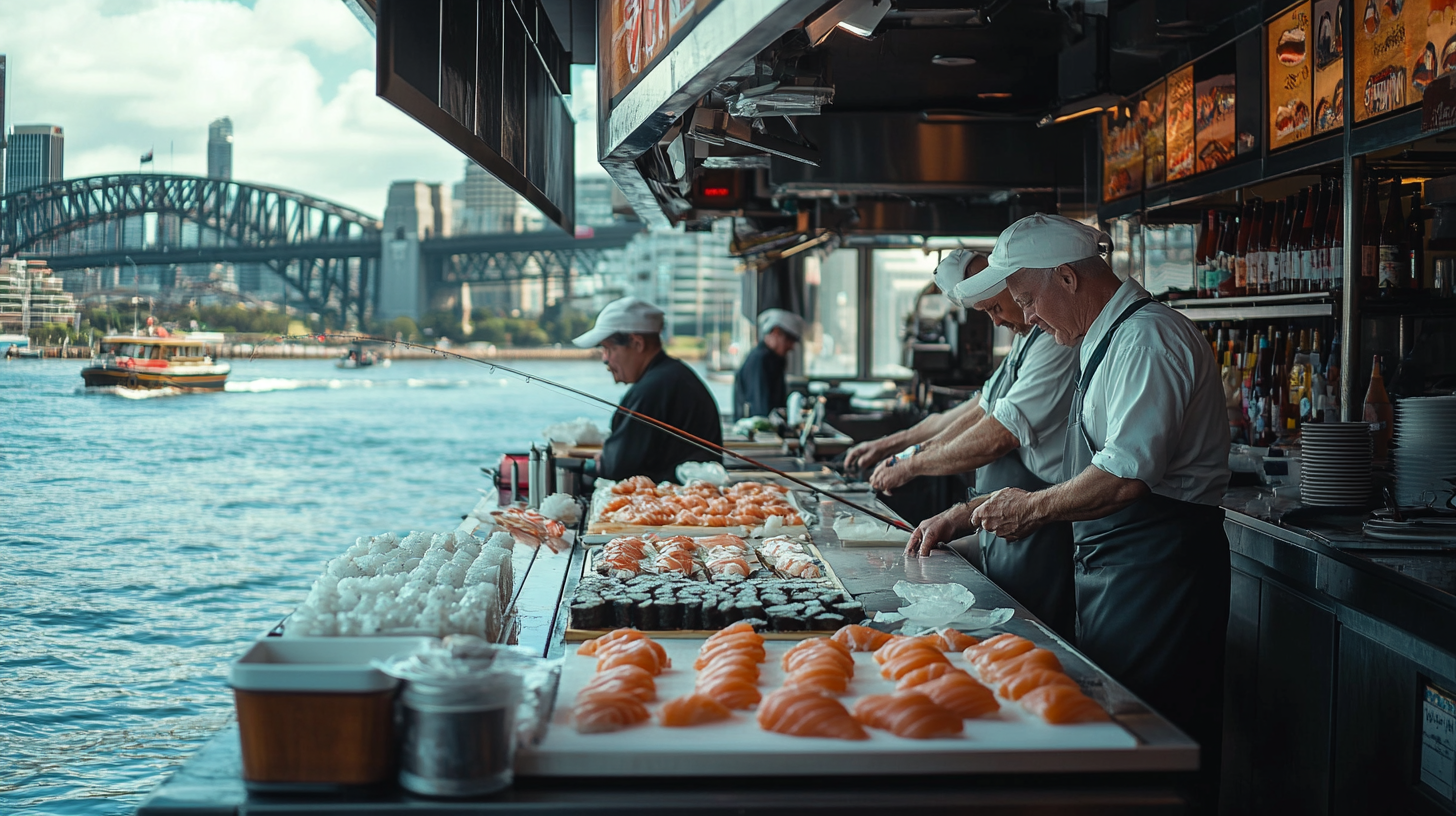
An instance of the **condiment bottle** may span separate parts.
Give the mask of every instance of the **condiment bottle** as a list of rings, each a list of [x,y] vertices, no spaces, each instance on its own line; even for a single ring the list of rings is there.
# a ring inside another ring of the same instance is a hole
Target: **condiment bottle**
[[[1384,383],[1380,368],[1381,358],[1376,354],[1373,359],[1371,377],[1364,404],[1364,421],[1370,424],[1374,445],[1374,459],[1381,462],[1387,458],[1393,429],[1392,424],[1393,410]]]

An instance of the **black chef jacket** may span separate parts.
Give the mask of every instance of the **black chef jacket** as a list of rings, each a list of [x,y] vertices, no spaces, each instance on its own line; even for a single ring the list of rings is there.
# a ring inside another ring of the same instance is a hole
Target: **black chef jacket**
[[[620,406],[661,421],[718,445],[722,443],[721,419],[715,402],[703,381],[684,363],[659,350],[640,378],[623,396]],[[679,464],[692,461],[721,461],[721,457],[618,410],[611,421],[611,432],[604,443],[598,475],[615,481],[643,474],[657,482],[676,481],[675,470]]]
[[[734,384],[734,419],[740,419],[751,416],[767,416],[773,408],[785,408],[787,395],[786,376],[787,359],[760,342],[745,358],[735,377]]]

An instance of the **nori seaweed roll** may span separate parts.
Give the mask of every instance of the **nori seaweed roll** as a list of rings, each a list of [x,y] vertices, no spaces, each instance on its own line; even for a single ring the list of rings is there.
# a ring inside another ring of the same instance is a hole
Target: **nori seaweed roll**
[[[599,597],[592,600],[574,603],[570,606],[572,627],[579,629],[597,629],[606,628],[609,622],[610,605],[605,604]]]
[[[639,630],[660,630],[659,619],[656,604],[653,600],[649,599],[637,603],[635,616]]]
[[[682,629],[696,630],[704,628],[702,618],[702,599],[695,597],[681,599],[682,610],[681,625]]]

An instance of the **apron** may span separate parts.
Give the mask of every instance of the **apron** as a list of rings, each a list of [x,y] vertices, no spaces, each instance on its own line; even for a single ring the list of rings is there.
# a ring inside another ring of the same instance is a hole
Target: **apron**
[[[1222,509],[1149,493],[1126,508],[1102,518],[1074,523],[1075,553],[1076,645],[1084,654],[1200,744],[1203,770],[1216,781],[1221,749],[1224,651],[1229,611],[1230,561]],[[1067,436],[1066,468],[1070,478],[1091,464],[1095,448],[1080,421],[1086,389],[1104,357],[1113,336],[1123,322],[1152,301],[1146,298],[1132,304],[1122,313],[1095,350],[1078,381]]]
[[[1075,617],[1075,601],[1072,570],[1073,546],[1071,523],[1062,522],[1046,525],[1024,539],[1012,543],[985,530],[980,532],[980,547],[984,573],[996,584],[1062,637],[1072,639]],[[1006,487],[1020,488],[1032,492],[1046,489],[1053,485],[1040,479],[1024,466],[1020,456],[1014,451],[977,469],[974,495],[984,495]],[[995,403],[1009,391],[1030,348],[1044,334],[1040,328],[1032,330],[1016,359],[1008,359],[984,402],[988,416]]]

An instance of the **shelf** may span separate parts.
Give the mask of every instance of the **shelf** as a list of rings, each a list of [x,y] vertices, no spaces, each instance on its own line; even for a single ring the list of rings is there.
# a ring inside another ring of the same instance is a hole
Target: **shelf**
[[[1330,301],[1334,299],[1332,292],[1320,292],[1245,296],[1222,298],[1185,298],[1166,301],[1168,305],[1178,308],[1189,308],[1200,309],[1221,306],[1272,304],[1283,304],[1314,301]]]
[[[1422,138],[1435,135],[1435,131],[1423,134],[1421,131],[1422,111],[1418,106],[1416,109],[1393,115],[1388,118],[1356,126],[1350,131],[1350,150],[1352,155],[1362,155],[1410,143]]]
[[[1325,134],[1270,154],[1264,160],[1264,180],[1269,180],[1314,169],[1323,165],[1334,163],[1342,163],[1344,143],[1342,130]]]
[[[1220,308],[1210,308],[1204,307],[1179,310],[1192,321],[1253,320],[1271,318],[1314,317],[1326,317],[1334,314],[1333,303],[1291,303],[1288,304],[1233,306]],[[1177,302],[1172,302],[1168,304],[1178,309]]]

